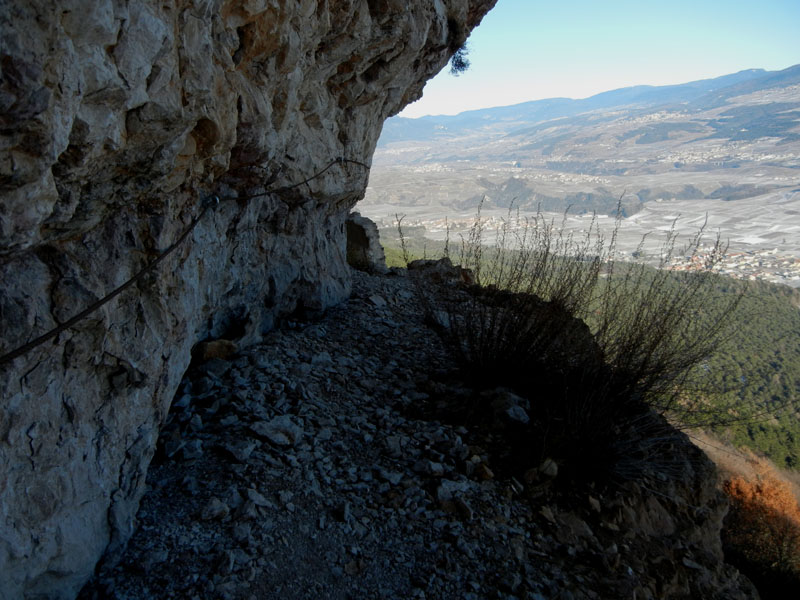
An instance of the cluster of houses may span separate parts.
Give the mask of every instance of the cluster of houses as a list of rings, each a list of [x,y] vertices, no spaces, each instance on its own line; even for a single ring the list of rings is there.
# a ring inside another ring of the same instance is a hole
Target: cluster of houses
[[[779,254],[777,249],[757,249],[745,251],[730,251],[720,257],[714,255],[714,247],[702,247],[693,256],[673,256],[668,268],[678,271],[684,271],[704,269],[713,262],[712,271],[738,279],[749,280],[761,280],[800,288],[800,257]],[[423,226],[431,238],[443,240],[449,232],[451,242],[458,242],[460,238],[475,222],[474,217],[468,218],[413,219],[403,220],[403,227]],[[482,218],[485,244],[493,242],[493,233],[504,225],[504,219],[496,216],[486,216]],[[646,260],[645,256],[637,256],[637,252],[629,253],[622,251],[621,260]],[[396,223],[386,219],[377,219],[380,228],[396,228]],[[513,247],[513,240],[507,240],[508,245]]]
[[[712,269],[717,272],[739,279],[754,280],[762,280],[774,283],[779,283],[800,288],[800,258],[778,254],[777,249],[769,250],[735,251],[726,253],[722,258],[716,261]],[[674,270],[694,270],[705,268],[711,258],[712,248],[702,248],[699,252],[689,257],[675,257],[669,267]]]

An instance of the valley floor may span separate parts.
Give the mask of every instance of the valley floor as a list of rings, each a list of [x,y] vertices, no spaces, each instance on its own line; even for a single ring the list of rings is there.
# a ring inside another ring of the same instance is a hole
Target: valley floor
[[[681,258],[680,250],[691,243],[702,229],[704,244],[712,245],[717,234],[727,249],[727,255],[716,271],[737,279],[758,280],[800,288],[800,200],[800,192],[776,192],[730,202],[718,199],[655,201],[645,203],[642,210],[620,221],[616,239],[617,248],[622,259],[629,259],[635,250],[656,264],[663,253],[667,233],[672,230],[677,237],[675,258]],[[383,229],[395,233],[397,214],[403,216],[403,227],[423,226],[427,238],[441,242],[448,238],[456,248],[476,219],[476,209],[455,211],[451,207],[436,205],[402,206],[363,201],[358,207],[362,214],[375,221]],[[564,231],[584,235],[592,223],[610,240],[616,223],[611,215],[545,213],[546,219],[563,226]],[[508,209],[484,206],[480,213],[489,234],[510,218]],[[523,218],[536,216],[535,211],[520,211]]]

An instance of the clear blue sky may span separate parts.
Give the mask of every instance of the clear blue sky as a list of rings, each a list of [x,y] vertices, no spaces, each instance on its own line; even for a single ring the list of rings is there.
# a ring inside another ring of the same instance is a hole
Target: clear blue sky
[[[404,109],[402,116],[414,117],[430,114],[453,114],[469,109],[513,104],[542,98],[559,97],[581,98],[612,89],[640,84],[665,85],[718,76],[751,68],[778,70],[800,63],[800,0],[673,0],[669,2],[640,0],[576,0],[572,1],[500,0],[469,38],[471,69],[459,77],[452,77],[446,69],[426,85],[423,99]]]

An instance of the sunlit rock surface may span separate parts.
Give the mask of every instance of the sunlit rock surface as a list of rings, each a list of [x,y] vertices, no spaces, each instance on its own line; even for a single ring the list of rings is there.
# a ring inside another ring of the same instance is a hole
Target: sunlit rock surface
[[[196,342],[220,337],[244,344],[257,341],[282,313],[322,310],[347,296],[350,284],[345,258],[344,219],[365,190],[370,160],[384,119],[421,95],[423,83],[438,71],[496,0],[195,1],[160,2],[14,0],[0,4],[0,331],[0,354],[4,354],[58,325],[132,277],[180,237],[210,195],[220,196],[220,205],[207,211],[183,244],[152,273],[68,331],[0,367],[0,597],[72,598],[104,551],[119,548],[129,536],[158,431]]]

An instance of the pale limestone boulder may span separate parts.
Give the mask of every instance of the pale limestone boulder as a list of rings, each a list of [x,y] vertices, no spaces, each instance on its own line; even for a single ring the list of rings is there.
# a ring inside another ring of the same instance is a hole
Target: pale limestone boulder
[[[73,598],[103,551],[116,552],[130,535],[157,434],[196,342],[223,337],[242,345],[259,339],[278,315],[300,309],[320,311],[349,295],[344,226],[347,211],[364,195],[370,160],[384,120],[421,95],[423,83],[440,69],[496,0],[389,0],[295,1],[169,0],[158,3],[117,0],[7,0],[0,7],[0,356],[54,327],[132,277],[181,236],[208,196],[221,196],[219,207],[207,212],[185,242],[152,274],[69,330],[0,368],[0,598]],[[338,162],[319,172],[341,156],[361,163]]]
[[[380,236],[377,226],[373,221],[357,212],[351,212],[346,221],[347,247],[347,259],[350,266],[368,272],[382,274],[388,272],[384,250],[380,240]]]

